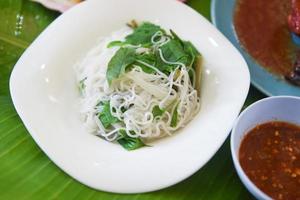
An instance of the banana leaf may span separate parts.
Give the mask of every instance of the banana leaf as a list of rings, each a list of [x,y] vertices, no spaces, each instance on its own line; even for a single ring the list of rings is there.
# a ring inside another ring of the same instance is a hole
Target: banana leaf
[[[220,199],[224,200],[247,199],[253,199],[239,180],[233,166],[230,154],[229,141],[227,140],[211,161],[195,174],[184,181],[174,186],[158,191],[149,193],[125,195],[108,193],[92,189],[78,182],[66,174],[55,165],[40,149],[35,143],[23,125],[14,108],[10,97],[8,84],[9,76],[14,65],[23,52],[28,46],[47,25],[48,25],[60,14],[53,11],[48,10],[36,3],[26,0],[1,0],[0,3],[0,114],[0,199],[100,199],[105,200],[144,199],[159,200],[168,199]],[[209,0],[190,0],[189,4],[203,13],[207,17],[209,17]],[[261,94],[252,88],[252,96],[248,98],[247,105],[256,100],[263,97]]]

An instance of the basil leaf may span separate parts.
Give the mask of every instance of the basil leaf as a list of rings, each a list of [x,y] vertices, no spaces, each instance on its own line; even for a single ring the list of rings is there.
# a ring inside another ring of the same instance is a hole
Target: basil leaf
[[[150,65],[154,67],[155,67],[156,63],[156,58],[154,54],[152,54],[148,53],[150,54],[146,54],[138,55],[136,56],[137,62],[135,64],[141,67],[142,69],[145,73],[149,73],[150,74],[155,72],[155,70],[151,68],[146,65],[145,65],[140,62],[137,61],[141,61]]]
[[[119,133],[121,137],[117,141],[122,147],[129,151],[134,150],[140,148],[144,146],[146,146],[142,141],[140,138],[134,138],[130,137],[127,135],[125,130],[120,130]]]
[[[160,28],[160,27],[151,23],[147,22],[146,22],[135,28],[133,33],[129,35],[125,38],[126,43],[134,45],[147,45],[151,44],[151,39],[154,34],[159,31],[165,32]]]
[[[189,63],[189,55],[185,52],[183,47],[180,41],[173,39],[171,40],[160,48],[162,52],[164,59],[170,62],[180,62],[186,65]]]
[[[196,57],[197,57],[201,54],[198,51],[191,42],[187,41],[184,41],[183,44],[184,50],[189,56],[189,61],[188,66],[196,68],[195,67],[195,63]]]
[[[118,118],[114,117],[111,113],[110,108],[110,102],[108,101],[104,102],[101,102],[100,105],[102,107],[102,111],[100,112],[98,117],[105,129],[109,128],[112,124],[119,122]]]
[[[184,52],[188,55],[189,58],[187,63],[186,64],[191,67],[194,66],[195,60],[198,55],[200,55],[200,53],[198,51],[190,41],[183,41],[174,31],[170,30],[171,33],[174,39],[175,40],[179,41],[183,47]]]
[[[177,112],[178,105],[177,105],[174,110],[173,113],[171,120],[171,122],[170,126],[174,128],[175,127],[177,126],[178,116],[178,110]]]
[[[165,111],[165,109],[160,109],[158,105],[157,105],[153,107],[152,112],[154,118],[157,117],[158,117],[162,116]]]
[[[184,41],[183,43],[184,49],[186,52],[191,54],[196,55],[194,56],[200,55],[200,54],[193,44],[189,41]]]
[[[137,55],[137,62],[133,63],[141,67],[144,72],[147,73],[152,74],[150,73],[155,73],[155,70],[145,65],[138,61],[141,61],[150,65],[159,70],[167,75],[168,75],[175,69],[176,65],[170,65],[162,61],[162,60],[159,55],[158,51],[154,52],[156,53],[151,53],[147,54]]]
[[[125,72],[126,67],[127,67],[133,63],[134,63],[135,59],[135,50],[132,48],[120,48],[111,59],[109,63],[108,64],[107,72],[106,73],[106,77],[108,81],[109,85],[115,79],[119,78],[119,76]]]
[[[156,58],[156,62],[155,67],[167,75],[168,75],[178,66],[174,65],[171,65],[166,63],[162,60],[158,51],[156,51],[155,54]]]
[[[155,70],[145,65],[138,61],[141,61],[150,65],[156,68],[162,72],[168,75],[173,71],[176,66],[174,65],[169,65],[161,60],[161,59],[158,52],[156,50],[155,54],[153,53],[138,55],[137,54],[137,62],[133,63],[141,67],[144,72],[147,73],[152,74],[150,73],[155,73]]]

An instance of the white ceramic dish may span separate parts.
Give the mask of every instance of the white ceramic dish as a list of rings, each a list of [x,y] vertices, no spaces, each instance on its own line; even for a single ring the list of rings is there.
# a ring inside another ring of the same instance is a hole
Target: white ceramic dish
[[[195,11],[182,3],[172,0],[99,0],[95,1],[90,0],[76,6],[62,15],[49,26],[33,43],[22,56],[16,65],[11,75],[10,84],[11,95],[16,109],[28,130],[34,139],[51,160],[67,173],[79,181],[93,188],[111,192],[126,193],[134,193],[152,191],[170,186],[190,176],[198,170],[214,155],[226,138],[245,100],[250,84],[248,68],[243,58],[227,39],[206,20]],[[100,36],[107,36],[113,31],[118,29],[131,20],[158,22],[164,28],[171,28],[183,38],[192,41],[203,55],[205,69],[202,87],[202,107],[200,112],[190,124],[174,136],[162,139],[151,146],[128,152],[118,145],[107,142],[86,132],[79,119],[78,106],[79,96],[76,85],[75,74],[73,68],[74,63],[83,57],[94,44],[96,39]]]
[[[258,199],[263,200],[271,200],[271,198],[264,193],[250,180],[241,167],[238,157],[241,142],[244,137],[251,129],[260,124],[270,121],[278,120],[279,121],[284,121],[299,125],[300,125],[300,120],[299,116],[300,110],[300,98],[291,96],[277,96],[263,99],[253,104],[243,111],[237,120],[235,125],[232,131],[231,138],[231,152],[233,159],[234,164],[240,178],[249,191]]]

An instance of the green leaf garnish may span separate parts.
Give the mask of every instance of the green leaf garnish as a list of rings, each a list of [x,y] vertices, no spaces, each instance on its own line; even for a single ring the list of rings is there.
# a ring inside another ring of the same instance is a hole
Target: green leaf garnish
[[[186,65],[188,64],[189,60],[189,55],[185,52],[183,47],[180,41],[173,39],[171,40],[160,48],[162,52],[164,59],[170,62],[180,62]]]
[[[149,54],[145,54],[139,55],[136,56],[137,62],[134,63],[139,66],[140,66],[145,73],[149,73],[150,74],[155,72],[155,70],[145,65],[140,62],[137,61],[143,61],[141,62],[147,63],[147,64],[152,66],[155,67],[156,63],[156,59],[157,59],[154,54],[150,53]]]
[[[132,48],[120,48],[115,54],[112,58],[108,64],[107,72],[106,73],[106,77],[109,84],[115,79],[119,78],[119,76],[125,72],[126,67],[127,67],[133,63],[135,62],[135,50]]]
[[[159,31],[165,32],[160,28],[160,27],[151,23],[146,22],[134,29],[134,32],[126,37],[125,40],[127,44],[138,45],[142,45],[142,46],[151,44],[151,39],[154,34]]]
[[[184,41],[172,30],[170,30],[170,32],[174,39],[175,40],[179,41],[182,46],[185,53],[187,54],[188,58],[188,62],[186,64],[191,67],[193,67],[194,66],[196,57],[201,54],[198,51],[190,41]]]
[[[119,122],[118,118],[114,117],[111,113],[110,108],[110,102],[108,101],[104,101],[106,102],[101,102],[100,105],[102,107],[102,111],[100,112],[98,118],[99,116],[99,119],[104,127],[105,128],[107,129],[108,128],[113,124]]]
[[[125,130],[119,130],[120,137],[121,138],[116,141],[124,148],[129,151],[134,150],[140,148],[144,146],[146,146],[140,138],[134,138],[130,137],[127,135]]]
[[[121,41],[111,41],[107,46],[107,48],[109,48],[117,46],[123,46],[125,43]]]
[[[184,41],[183,44],[184,50],[189,56],[189,61],[187,65],[191,67],[195,68],[195,64],[196,62],[195,63],[196,58],[201,54],[198,51],[191,42],[187,41]]]

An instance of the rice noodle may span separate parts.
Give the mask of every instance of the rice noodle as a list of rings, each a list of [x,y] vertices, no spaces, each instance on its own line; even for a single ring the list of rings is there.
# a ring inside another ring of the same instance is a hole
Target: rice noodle
[[[88,131],[100,136],[109,141],[113,141],[117,139],[119,130],[124,129],[129,137],[139,137],[145,139],[158,138],[167,135],[171,135],[175,131],[183,127],[196,115],[200,108],[200,102],[195,89],[191,82],[187,68],[183,63],[177,62],[171,62],[165,59],[162,51],[158,49],[161,59],[166,63],[172,65],[177,65],[176,70],[167,75],[162,72],[155,67],[142,61],[138,61],[131,70],[123,75],[109,86],[106,77],[106,72],[109,61],[120,47],[116,47],[106,48],[109,43],[116,40],[120,41],[124,40],[125,36],[133,31],[129,28],[125,27],[119,31],[115,32],[109,37],[101,39],[99,43],[86,56],[83,60],[76,65],[76,69],[78,81],[83,81],[85,86],[82,92],[81,107],[81,113],[83,117],[83,121]],[[97,105],[104,101],[110,101],[110,110],[113,116],[119,119],[122,123],[117,123],[107,129],[101,124],[98,115],[101,111]],[[158,48],[169,42],[170,38],[166,37],[159,30],[151,39],[154,46]],[[166,110],[161,117],[154,117],[152,111],[155,106]],[[174,109],[177,109],[178,115],[178,121],[175,127],[170,126]],[[144,65],[154,70],[153,74],[145,73],[138,64]],[[143,48],[139,46],[132,46],[139,53],[147,52],[148,48]],[[126,109],[125,113],[122,110]]]

